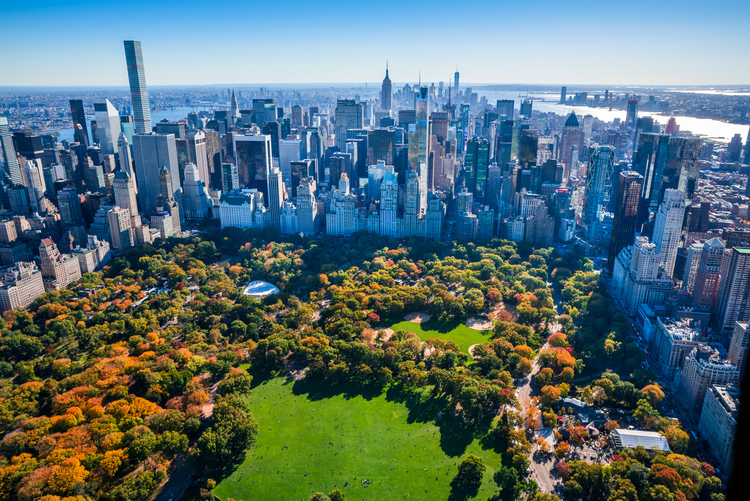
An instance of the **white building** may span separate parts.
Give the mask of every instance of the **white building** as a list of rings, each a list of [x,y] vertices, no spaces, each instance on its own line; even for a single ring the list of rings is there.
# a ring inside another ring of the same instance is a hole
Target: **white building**
[[[502,221],[503,233],[505,239],[517,242],[524,240],[525,236],[525,223],[524,218],[520,216],[516,216],[515,218],[507,218]]]
[[[199,220],[207,218],[209,214],[209,202],[208,193],[197,166],[192,163],[187,163],[184,170],[183,197],[183,205],[185,212],[185,218],[189,220]]]
[[[612,288],[613,297],[623,298],[626,310],[630,315],[634,315],[641,304],[647,304],[651,306],[663,304],[673,287],[673,282],[660,267],[662,257],[657,254],[655,245],[649,242],[647,237],[636,237],[634,245],[623,248],[617,257],[613,271]]]
[[[664,317],[657,317],[657,327],[651,346],[652,352],[659,364],[661,372],[671,379],[682,367],[688,353],[701,344],[700,337],[700,331],[689,326],[688,322],[683,320],[677,321],[673,319]]]
[[[315,180],[311,177],[306,177],[301,180],[298,187],[297,204],[297,228],[300,233],[314,235],[320,231],[320,226],[321,216],[315,196],[317,188]]]
[[[263,194],[255,189],[245,189],[224,194],[221,198],[220,205],[220,215],[222,229],[227,227],[248,228],[256,227],[254,215],[257,208],[263,204]]]
[[[334,191],[330,209],[326,214],[326,234],[331,235],[348,236],[355,232],[359,231],[359,222],[358,211],[356,205],[356,196],[350,193],[349,181],[347,173],[342,173],[339,181],[339,185],[338,189]]]
[[[34,300],[45,292],[44,282],[42,277],[42,273],[33,262],[31,263],[18,262],[15,267],[8,269],[5,273],[3,280],[3,284],[0,288],[0,309],[3,312],[14,309],[21,308],[26,308],[32,304]]]
[[[712,346],[703,344],[692,349],[685,359],[679,377],[678,393],[681,397],[681,402],[684,407],[692,411],[699,412],[703,405],[703,400],[708,389],[715,384],[737,384],[739,380],[739,371],[736,365],[725,359],[724,354]]]
[[[659,256],[660,264],[664,267],[667,276],[672,277],[682,230],[682,225],[686,207],[685,200],[685,193],[679,190],[667,189],[664,194],[663,201],[660,205],[655,218],[653,237],[653,242],[656,246],[656,251]]]

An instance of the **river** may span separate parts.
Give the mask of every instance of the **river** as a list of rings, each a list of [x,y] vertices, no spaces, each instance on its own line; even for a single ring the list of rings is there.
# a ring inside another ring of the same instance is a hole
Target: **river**
[[[748,136],[750,126],[726,123],[718,120],[675,116],[676,121],[680,131],[689,131],[694,134],[699,135],[709,140],[721,143],[728,143],[735,134],[740,134],[744,142]],[[561,115],[566,115],[573,111],[578,115],[590,115],[605,122],[613,122],[616,117],[624,121],[626,117],[626,111],[606,108],[596,108],[584,106],[573,106],[565,104],[559,104],[559,95],[548,93],[529,93],[530,97],[535,98],[532,109],[543,112],[551,112]],[[519,91],[486,91],[482,93],[488,98],[489,104],[495,104],[498,99],[514,99],[520,107]],[[639,112],[639,116],[650,116],[660,124],[665,125],[672,117],[650,112]],[[546,99],[545,101],[535,99]]]

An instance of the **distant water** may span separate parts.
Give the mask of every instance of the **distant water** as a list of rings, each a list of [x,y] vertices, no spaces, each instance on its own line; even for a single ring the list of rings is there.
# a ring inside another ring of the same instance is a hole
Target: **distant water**
[[[187,118],[187,114],[194,110],[190,107],[180,107],[174,109],[154,111],[151,114],[152,125],[165,119],[170,121],[174,121]],[[58,142],[65,140],[72,142],[74,141],[74,130],[71,128],[46,131],[44,132],[59,132]],[[88,121],[89,135],[91,130],[90,121]]]
[[[728,143],[735,134],[740,134],[744,142],[748,136],[750,126],[744,125],[731,124],[717,120],[675,116],[676,121],[680,131],[688,131],[712,141],[723,143]],[[581,106],[562,105],[557,102],[559,95],[551,94],[530,93],[529,96],[535,98],[533,105],[534,110],[545,112],[551,112],[561,115],[567,115],[574,110],[578,116],[591,115],[605,122],[610,122],[619,117],[623,122],[626,117],[626,111],[604,108],[596,108]],[[518,108],[522,99],[517,92],[488,91],[483,94],[487,96],[490,105],[501,99],[515,99]],[[639,116],[652,116],[657,123],[665,125],[671,117],[649,112],[639,112]],[[537,99],[546,99],[546,101],[536,100]]]

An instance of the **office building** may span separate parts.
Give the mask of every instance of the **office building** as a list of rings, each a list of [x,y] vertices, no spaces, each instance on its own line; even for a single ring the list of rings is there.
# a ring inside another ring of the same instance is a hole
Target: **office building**
[[[614,170],[614,149],[606,145],[594,145],[591,149],[583,203],[582,217],[587,226],[589,240],[594,238],[597,223],[602,220],[602,213],[607,211],[610,203]]]
[[[240,187],[246,189],[255,189],[263,193],[266,200],[268,196],[268,178],[272,164],[272,152],[270,136],[266,135],[257,135],[255,136],[235,136],[234,140],[235,160],[239,179]]]
[[[660,257],[661,264],[664,268],[667,275],[671,277],[674,271],[675,261],[682,231],[682,225],[686,208],[684,194],[681,190],[667,189],[663,201],[660,205],[656,215],[652,242],[656,245],[656,250]]]
[[[120,170],[128,174],[133,180],[135,183],[135,174],[132,154],[130,146],[130,143],[123,133],[121,133],[118,139],[118,157],[120,166]]]
[[[703,403],[698,428],[700,435],[708,441],[711,452],[718,460],[721,467],[725,474],[731,474],[733,469],[733,445],[736,432],[740,397],[739,387],[735,385],[713,385],[707,390]]]
[[[32,160],[27,160],[25,164],[25,176],[32,209],[35,212],[46,212],[46,202],[44,199],[46,188],[41,161],[37,158]]]
[[[165,166],[171,177],[171,185],[174,191],[170,195],[181,203],[181,193],[175,136],[171,134],[135,134],[133,138],[133,152],[139,205],[142,212],[149,213],[156,209],[156,200],[160,192],[160,169]]]
[[[141,45],[141,41],[129,40],[125,40],[124,45],[129,80],[135,125],[135,132],[139,134],[151,134],[151,119],[149,101]]]
[[[607,266],[611,274],[617,256],[623,248],[633,244],[635,236],[640,196],[642,188],[643,176],[634,171],[624,171],[620,173],[614,210],[614,217]]]
[[[291,177],[291,162],[296,161],[300,161],[301,157],[301,141],[298,139],[280,139],[279,144],[279,167],[282,173],[282,177],[285,182],[289,181]]]
[[[119,113],[108,99],[94,101],[94,107],[99,141],[99,145],[103,154],[112,154],[116,153],[117,141],[121,132]]]
[[[628,100],[627,106],[626,121],[626,125],[629,129],[634,130],[636,125],[636,121],[638,117],[638,100],[633,98]]]
[[[224,163],[221,165],[222,175],[222,188],[225,193],[231,192],[239,189],[239,180],[236,166],[232,163]]]
[[[560,103],[560,104],[564,104],[566,103],[567,95],[567,90],[566,86],[563,86],[561,90]]]
[[[386,67],[386,74],[381,87],[380,100],[380,109],[383,110],[390,111],[392,108],[392,85],[391,81],[389,77],[388,64]]]
[[[69,102],[71,111],[74,133],[74,140],[79,143],[88,147],[89,145],[88,129],[82,100],[78,99],[71,99]]]
[[[338,187],[333,194],[333,200],[331,201],[330,208],[326,213],[326,234],[330,235],[349,236],[359,230],[359,222],[358,211],[356,205],[357,200],[355,195],[350,193],[349,184],[349,180],[347,174],[343,172],[338,183]]]
[[[558,147],[558,162],[564,164],[565,171],[564,178],[567,185],[570,178],[570,174],[578,168],[577,164],[579,152],[583,151],[584,139],[583,131],[574,112],[572,112],[567,118],[562,130],[559,149]]]
[[[184,218],[188,220],[201,220],[209,217],[209,199],[207,190],[200,176],[199,170],[195,164],[189,162],[185,169],[185,181],[183,185],[183,194]]]
[[[3,279],[3,284],[0,288],[0,309],[3,313],[9,310],[18,309],[24,309],[30,306],[36,298],[45,293],[44,283],[41,272],[33,262],[18,262],[15,267],[8,269],[5,273]]]
[[[272,168],[268,178],[268,206],[270,221],[270,226],[276,228],[280,228],[280,224],[281,212],[285,202],[284,195],[285,195],[285,191],[281,173],[279,169],[274,167]]]
[[[334,130],[335,136],[335,144],[339,149],[339,151],[346,151],[347,130],[352,129],[362,129],[364,117],[362,104],[350,99],[341,99],[337,101],[335,113],[335,126]]]
[[[304,234],[314,235],[319,232],[321,216],[318,211],[317,202],[315,198],[315,194],[317,187],[315,180],[311,177],[306,177],[301,180],[298,187],[297,200],[297,231]]]
[[[467,142],[465,157],[464,176],[466,188],[472,193],[478,202],[485,202],[490,155],[490,150],[489,141],[482,137],[475,137]]]
[[[190,157],[190,162],[196,166],[200,180],[208,187],[211,179],[207,153],[206,136],[205,132],[201,130],[191,130],[186,132],[185,137]]]
[[[379,160],[383,161],[388,165],[393,165],[396,157],[396,128],[378,128],[368,131],[368,136],[367,145],[368,149],[367,162],[368,166],[376,165]],[[331,182],[334,183],[333,179]]]
[[[496,109],[498,116],[498,121],[504,117],[504,120],[513,120],[514,114],[514,100],[498,100],[496,104]]]
[[[8,121],[6,117],[0,115],[0,148],[2,148],[2,154],[3,162],[0,166],[10,178],[13,184],[22,185],[24,179],[22,174],[12,136],[10,132]]]

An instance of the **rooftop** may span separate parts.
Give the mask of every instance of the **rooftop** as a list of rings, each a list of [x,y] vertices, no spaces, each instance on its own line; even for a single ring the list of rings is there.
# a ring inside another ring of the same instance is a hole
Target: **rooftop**
[[[271,284],[267,282],[263,281],[253,281],[246,286],[242,293],[242,294],[251,296],[256,297],[263,297],[279,293],[279,289]]]
[[[670,451],[666,438],[657,432],[638,430],[616,429],[614,436],[615,446],[618,448],[633,448],[641,446],[647,449],[654,449],[664,451]]]

